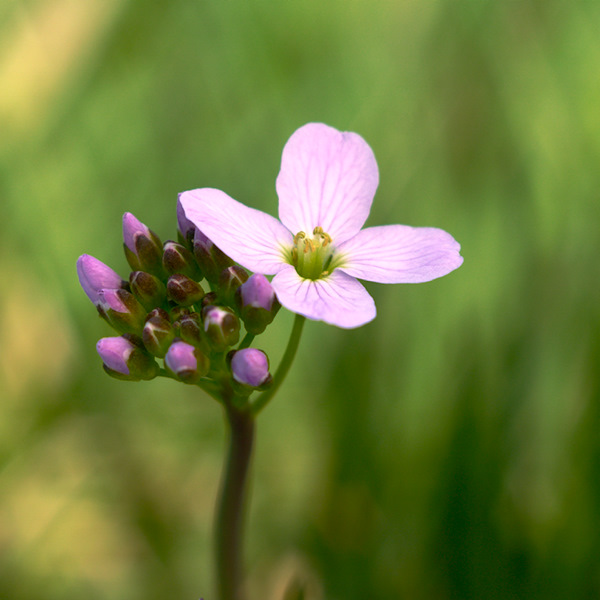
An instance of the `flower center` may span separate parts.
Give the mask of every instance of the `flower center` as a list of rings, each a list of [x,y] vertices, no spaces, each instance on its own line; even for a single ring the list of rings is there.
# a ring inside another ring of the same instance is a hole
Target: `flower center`
[[[325,277],[331,273],[336,266],[331,236],[323,231],[322,227],[315,227],[312,238],[307,237],[304,231],[298,232],[294,238],[294,245],[292,249],[291,262],[300,276],[306,279],[316,280]]]

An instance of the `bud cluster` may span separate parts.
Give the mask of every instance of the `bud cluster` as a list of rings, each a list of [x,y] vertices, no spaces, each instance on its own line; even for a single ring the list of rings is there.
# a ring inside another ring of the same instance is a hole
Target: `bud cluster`
[[[168,241],[163,244],[157,235],[129,212],[123,216],[123,235],[125,256],[132,270],[126,281],[109,267],[91,255],[82,255],[76,264],[81,286],[100,314],[120,335],[101,339],[96,346],[107,373],[119,379],[140,381],[164,375],[186,383],[195,384],[211,381],[219,386],[227,386],[240,396],[246,396],[256,389],[264,389],[271,381],[268,358],[262,351],[247,347],[255,335],[262,333],[274,318],[280,306],[269,281],[261,274],[250,275],[227,256],[187,219],[179,202],[177,207],[178,241]],[[244,329],[247,334],[239,349],[235,350]],[[164,367],[160,366],[156,359],[164,360]]]

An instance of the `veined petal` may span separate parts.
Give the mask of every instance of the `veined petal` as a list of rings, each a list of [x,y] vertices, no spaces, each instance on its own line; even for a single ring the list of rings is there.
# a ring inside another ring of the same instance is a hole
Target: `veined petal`
[[[337,253],[343,257],[343,264],[338,269],[351,276],[370,281],[385,283],[417,283],[429,281],[447,274],[460,266],[464,260],[459,254],[460,246],[449,233],[437,228],[421,227],[413,227],[402,225],[390,225],[367,228],[361,231],[353,238],[338,246]]]
[[[321,321],[344,328],[354,328],[365,324],[375,318],[376,312],[374,301],[363,286],[355,279],[337,270],[324,279],[312,280],[301,278],[294,268],[290,266],[281,271],[273,278],[272,283],[280,303],[290,311],[303,315],[310,319]]]
[[[361,228],[367,219],[379,179],[377,163],[370,147],[359,135],[349,132],[340,132],[333,128],[319,123],[310,123],[295,131],[284,147],[280,171],[275,184],[279,198],[279,216],[283,224],[295,234],[302,230],[309,236],[318,225],[333,238],[334,243],[338,244],[354,236]]]
[[[209,188],[201,188],[180,194],[179,200],[185,212],[186,217],[219,248],[236,262],[252,271],[265,274],[275,274],[285,266],[284,253],[292,246],[293,236],[277,219],[258,210],[250,208],[233,199],[220,190]]]

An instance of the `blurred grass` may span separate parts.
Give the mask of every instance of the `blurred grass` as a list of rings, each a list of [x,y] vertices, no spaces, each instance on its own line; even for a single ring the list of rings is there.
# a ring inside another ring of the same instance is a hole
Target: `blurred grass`
[[[208,185],[267,212],[276,213],[274,183],[284,142],[298,126],[315,119],[363,135],[376,153],[382,179],[369,222],[440,226],[462,242],[465,265],[449,277],[420,286],[368,286],[377,301],[379,319],[355,332],[310,323],[288,382],[260,420],[247,548],[248,566],[257,597],[267,597],[298,569],[326,599],[591,598],[600,596],[600,397],[599,224],[600,102],[600,5],[594,2],[437,0],[393,2],[194,2],[144,3],[131,0],[13,0],[0,7],[0,339],[0,598],[22,600],[211,598],[210,528],[223,448],[223,424],[217,405],[190,389],[167,382],[128,384],[106,378],[94,350],[96,339],[109,333],[77,285],[76,256],[88,252],[125,273],[120,236],[120,215],[129,210],[167,239],[174,235],[176,193]],[[291,326],[290,315],[280,315],[265,343],[275,363]]]

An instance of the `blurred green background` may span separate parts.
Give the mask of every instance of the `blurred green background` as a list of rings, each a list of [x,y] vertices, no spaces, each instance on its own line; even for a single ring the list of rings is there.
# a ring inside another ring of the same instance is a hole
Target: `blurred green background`
[[[401,223],[446,228],[463,245],[464,265],[452,275],[421,286],[367,285],[379,307],[376,321],[350,332],[309,322],[296,362],[279,396],[260,417],[246,549],[249,583],[256,599],[281,600],[286,583],[295,577],[305,581],[307,599],[348,600],[510,598],[596,598],[600,596],[600,36],[600,2],[556,0],[257,1],[11,0],[0,5],[0,592],[2,600],[148,600],[212,598],[211,523],[225,440],[219,405],[193,388],[163,380],[134,384],[107,378],[94,348],[98,338],[111,334],[78,286],[74,263],[81,253],[91,253],[125,275],[128,271],[121,247],[120,216],[129,210],[165,239],[174,238],[176,193],[198,187],[213,186],[254,207],[276,214],[275,179],[284,142],[303,123],[317,120],[364,136],[378,159],[381,181],[368,224]],[[292,316],[281,312],[262,343],[276,365],[291,328]]]

